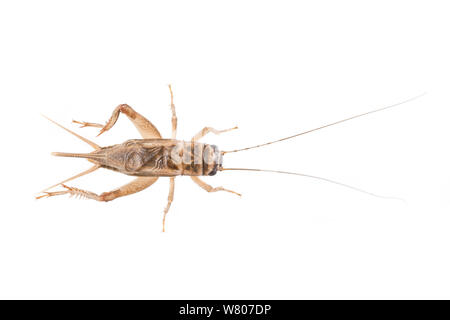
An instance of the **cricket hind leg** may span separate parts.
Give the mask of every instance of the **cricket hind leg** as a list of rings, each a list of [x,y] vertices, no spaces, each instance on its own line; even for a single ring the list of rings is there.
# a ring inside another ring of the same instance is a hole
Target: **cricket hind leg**
[[[81,125],[80,126],[80,128],[88,127],[92,127],[103,128],[104,126],[104,125],[96,123],[87,122],[72,120],[73,123]]]
[[[163,232],[165,232],[165,226],[166,216],[170,208],[174,198],[174,197],[175,177],[171,177],[170,180],[170,187],[169,191],[168,200],[167,204],[164,210],[163,223]]]
[[[221,134],[222,133],[238,129],[238,127],[237,126],[232,128],[223,130],[218,130],[214,128],[210,127],[205,127],[192,138],[191,141],[194,142],[199,140],[205,136],[209,133],[213,133],[217,135]]]
[[[36,199],[41,199],[41,198],[67,194],[73,196],[95,200],[104,202],[111,201],[117,198],[133,194],[141,191],[149,187],[154,183],[155,183],[158,177],[138,177],[129,183],[119,188],[109,192],[105,192],[99,195],[96,194],[96,193],[72,187],[67,186],[63,184],[62,185],[66,190],[61,191],[49,192],[44,192],[44,194],[40,196],[36,197]]]
[[[97,124],[98,123],[82,122],[73,120],[73,122],[81,125],[81,127],[97,127],[101,129],[98,136],[107,131],[111,129],[115,124],[120,114],[120,113],[124,113],[134,125],[140,133],[144,139],[156,139],[161,138],[161,135],[155,126],[147,119],[138,113],[132,108],[126,104],[121,104],[115,108],[110,118],[105,125]]]
[[[212,192],[225,191],[231,193],[232,193],[241,197],[242,196],[241,194],[231,190],[223,188],[222,186],[218,187],[213,187],[210,185],[206,183],[198,177],[196,176],[191,176],[191,179],[199,186],[203,189],[210,193]]]

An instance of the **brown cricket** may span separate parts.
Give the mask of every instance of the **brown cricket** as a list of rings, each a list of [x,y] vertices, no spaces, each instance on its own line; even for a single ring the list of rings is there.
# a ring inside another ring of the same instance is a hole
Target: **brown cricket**
[[[399,103],[354,116],[291,136],[254,146],[230,151],[220,151],[217,146],[199,142],[199,140],[209,133],[218,134],[237,129],[237,127],[224,130],[219,130],[209,127],[204,128],[188,141],[176,140],[177,126],[177,119],[171,86],[169,84],[172,116],[172,134],[171,139],[163,139],[157,128],[147,119],[135,111],[128,104],[121,104],[115,108],[110,118],[105,125],[87,122],[72,121],[84,127],[96,127],[101,129],[97,136],[113,128],[121,112],[125,114],[139,131],[143,139],[133,139],[117,145],[102,147],[68,129],[48,118],[52,122],[85,142],[96,150],[88,154],[54,152],[54,156],[84,158],[94,164],[91,168],[41,191],[42,195],[35,197],[39,199],[59,195],[67,194],[105,202],[142,191],[156,182],[159,177],[169,177],[170,183],[168,202],[164,210],[163,221],[163,233],[165,229],[165,220],[174,198],[175,176],[189,176],[199,186],[208,192],[226,191],[241,196],[239,193],[222,187],[213,187],[201,180],[199,176],[213,176],[219,171],[231,170],[269,172],[296,175],[320,180],[333,183],[378,197],[391,198],[377,195],[333,180],[305,174],[282,171],[244,168],[223,168],[223,154],[253,149],[286,140],[373,113],[388,109],[413,100],[420,96],[415,97]],[[65,183],[95,171],[100,168],[105,168],[136,177],[133,181],[115,190],[98,194],[65,185]],[[66,190],[50,192],[48,190],[61,184]]]

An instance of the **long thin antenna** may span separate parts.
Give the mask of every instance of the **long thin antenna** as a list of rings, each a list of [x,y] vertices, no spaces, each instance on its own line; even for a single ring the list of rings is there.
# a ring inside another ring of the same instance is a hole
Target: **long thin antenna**
[[[55,121],[51,119],[44,115],[42,115],[43,117],[47,119],[51,122],[63,129],[75,136],[79,138],[81,140],[88,144],[96,150],[101,149],[101,147],[93,142],[89,140],[66,128]]]
[[[300,176],[304,177],[318,180],[330,183],[354,190],[371,196],[384,199],[405,201],[403,199],[394,197],[378,195],[371,192],[339,182],[329,179],[317,176],[299,173],[289,172],[285,171],[271,170],[260,169],[246,168],[223,168],[219,171],[244,171],[263,172],[283,174]]]
[[[427,93],[422,93],[422,94],[401,102],[381,108],[357,115],[335,122],[316,128],[287,137],[273,141],[253,146],[245,148],[228,151],[222,151],[222,154],[231,153],[248,150],[257,148],[290,139],[316,131],[332,126],[351,120],[357,118],[361,117],[388,109],[410,102],[421,97]]]

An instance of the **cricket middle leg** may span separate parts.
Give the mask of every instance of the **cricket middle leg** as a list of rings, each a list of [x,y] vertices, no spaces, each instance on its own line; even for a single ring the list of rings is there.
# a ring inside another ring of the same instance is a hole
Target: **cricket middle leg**
[[[173,102],[173,94],[172,89],[170,84],[168,85],[170,92],[171,99],[171,103],[172,119],[171,117],[172,123],[172,134],[171,138],[174,139],[176,139],[177,131],[177,124],[178,120],[176,114],[175,106]]]
[[[170,208],[174,198],[174,197],[175,177],[171,177],[170,180],[170,186],[168,198],[168,202],[164,210],[163,223],[163,232],[165,232],[165,226],[166,216]]]

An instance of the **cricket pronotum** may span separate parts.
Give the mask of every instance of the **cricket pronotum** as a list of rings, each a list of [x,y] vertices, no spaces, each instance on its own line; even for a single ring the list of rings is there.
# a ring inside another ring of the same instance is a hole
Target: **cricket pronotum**
[[[93,142],[79,135],[48,118],[52,122],[85,142],[96,150],[88,154],[54,152],[54,156],[84,158],[94,164],[91,168],[41,191],[42,195],[37,196],[36,199],[67,194],[105,202],[142,191],[156,182],[159,177],[170,177],[170,187],[167,205],[164,210],[163,221],[163,233],[165,230],[165,220],[174,197],[175,176],[189,176],[200,187],[208,192],[226,191],[241,196],[238,192],[219,187],[213,187],[201,180],[199,176],[213,176],[219,171],[254,171],[296,175],[325,181],[378,197],[387,198],[333,180],[311,175],[282,171],[245,168],[223,168],[223,155],[230,153],[248,150],[276,143],[342,123],[357,118],[398,106],[413,100],[423,95],[418,96],[399,103],[357,115],[291,136],[254,146],[228,151],[219,151],[217,146],[199,142],[199,140],[209,133],[219,134],[233,130],[238,127],[224,130],[219,130],[206,126],[189,141],[176,140],[177,124],[177,119],[171,86],[169,84],[172,116],[172,139],[163,139],[157,128],[147,119],[135,111],[128,104],[121,104],[114,109],[111,117],[105,125],[95,123],[72,121],[84,127],[96,127],[101,129],[97,136],[113,128],[121,112],[125,114],[135,126],[141,135],[143,139],[133,139],[120,144],[105,147],[101,147]],[[120,172],[124,174],[136,177],[133,181],[117,189],[98,195],[94,193],[65,185],[65,183],[95,171],[100,168],[104,168]],[[63,186],[65,190],[51,192],[47,191],[59,185]]]

